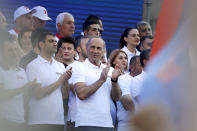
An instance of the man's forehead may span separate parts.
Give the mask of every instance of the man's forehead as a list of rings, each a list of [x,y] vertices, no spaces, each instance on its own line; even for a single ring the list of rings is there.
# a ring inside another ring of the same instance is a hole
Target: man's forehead
[[[70,48],[70,46],[74,47],[73,43],[69,42],[63,42],[61,47],[65,46],[69,46]]]
[[[92,28],[99,28],[100,27],[99,24],[93,24],[89,26]]]
[[[103,45],[104,44],[102,39],[100,38],[92,38],[91,43],[90,41],[90,45],[94,44],[95,45]]]
[[[150,28],[150,25],[143,25],[140,27],[144,29],[145,28]]]
[[[48,35],[47,34],[46,39],[51,39],[56,40],[55,36],[53,35]]]

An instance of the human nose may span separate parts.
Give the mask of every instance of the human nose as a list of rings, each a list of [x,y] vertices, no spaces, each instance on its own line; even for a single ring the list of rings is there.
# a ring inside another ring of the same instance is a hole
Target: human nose
[[[50,41],[52,42],[54,46],[57,46],[57,41],[55,40]]]
[[[63,49],[63,53],[67,53],[68,51],[68,49]]]
[[[71,25],[72,28],[75,28],[75,24],[73,22]]]

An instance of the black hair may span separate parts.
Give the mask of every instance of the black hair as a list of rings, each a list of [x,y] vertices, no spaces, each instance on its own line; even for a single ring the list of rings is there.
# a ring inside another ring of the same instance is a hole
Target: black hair
[[[120,39],[119,44],[120,49],[124,47],[125,46],[127,46],[127,43],[124,39],[124,37],[128,37],[128,35],[130,31],[130,30],[135,29],[137,28],[128,27],[130,28],[126,28],[122,34]]]
[[[140,47],[144,41],[145,40],[148,38],[149,39],[153,39],[154,37],[150,35],[146,36],[143,36],[140,40],[140,41],[139,45],[135,48],[137,48],[137,50],[141,52]]]
[[[90,15],[86,18],[85,22],[88,21],[97,21],[101,20],[98,16],[94,15]]]
[[[129,73],[131,71],[130,68],[132,66],[136,66],[137,62],[137,59],[141,57],[139,56],[134,56],[130,59],[129,64]]]
[[[83,36],[81,35],[77,37],[76,36],[75,41],[76,47],[81,46],[81,41],[82,39],[91,38],[91,36]]]
[[[49,30],[42,28],[38,28],[32,31],[31,39],[32,47],[35,48],[35,47],[38,43],[38,40],[40,36],[41,35],[46,32],[51,32]]]
[[[75,50],[76,48],[75,39],[72,37],[64,37],[60,39],[57,44],[57,52],[59,51],[59,47],[60,49],[62,45],[64,43],[69,43],[73,44]]]
[[[143,62],[144,58],[145,60],[149,60],[150,56],[150,54],[151,50],[149,49],[145,49],[147,50],[142,51],[140,55],[140,62],[143,68],[145,66]]]
[[[55,36],[50,32],[42,32],[38,37],[38,43],[41,42],[45,42],[47,35],[50,35]]]
[[[88,30],[89,30],[90,25],[94,24],[98,24],[99,26],[99,22],[97,21],[86,21],[88,22],[84,22],[83,25],[83,31]]]

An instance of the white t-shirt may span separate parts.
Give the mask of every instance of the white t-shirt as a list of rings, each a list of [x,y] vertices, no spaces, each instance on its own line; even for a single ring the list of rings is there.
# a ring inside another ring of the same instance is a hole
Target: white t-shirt
[[[130,95],[132,100],[133,100],[136,107],[137,104],[134,98],[138,95],[140,89],[141,83],[142,81],[136,76],[137,77],[133,77],[128,73],[125,74],[120,76],[118,80],[118,83],[122,91],[122,96],[126,95]],[[126,111],[122,105],[120,101],[118,101],[117,104],[117,112],[118,126],[126,126],[130,124],[129,120],[130,120],[131,117],[127,117],[132,115],[130,111]]]
[[[76,115],[76,120],[75,125],[76,127],[81,126],[89,126],[108,127],[113,127],[112,122],[112,120],[110,112],[110,108],[111,90],[111,82],[109,76],[104,84],[93,94],[84,100],[80,100],[77,96],[76,99],[77,106]],[[93,65],[87,58],[84,63],[81,64],[73,74],[73,83],[75,84],[79,82],[85,82],[87,86],[92,84],[97,81],[100,77],[102,70],[106,65],[101,64],[101,66],[100,67]],[[113,68],[112,70],[108,73],[112,73]],[[107,75],[110,76],[112,75]]]
[[[76,95],[70,90],[69,94],[68,107],[67,121],[75,122],[76,110]],[[72,68],[72,74],[76,71],[76,67],[77,69],[79,65],[80,64],[83,62],[75,61],[73,63],[67,66],[66,70],[70,69],[71,66]],[[73,74],[69,80],[69,84],[73,85]]]
[[[142,73],[136,76],[135,77],[136,80],[137,78],[139,85],[137,88],[134,88],[132,89],[134,94],[132,95],[135,97],[139,96],[142,89],[143,84],[144,80],[145,79],[147,74],[145,73],[147,72],[142,71]]]
[[[64,125],[64,113],[62,95],[61,91],[61,87],[59,87],[50,94],[40,99],[37,99],[34,97],[31,98],[29,104],[29,123],[30,125],[35,124],[57,124]],[[46,61],[43,57],[39,56],[27,65],[26,72],[27,76],[30,81],[32,81],[36,78],[38,83],[39,82],[40,82],[43,88],[50,85],[59,79],[60,75],[64,73],[65,72],[65,68],[63,64],[58,62],[52,58],[52,62]]]
[[[133,56],[137,55],[140,55],[140,53],[136,48],[136,54],[134,54],[128,50],[128,49],[125,45],[121,50],[125,52],[128,56],[128,69],[129,67],[130,60]]]
[[[0,100],[0,110],[1,116],[10,121],[18,123],[23,123],[25,122],[24,117],[24,103],[23,94],[21,93],[17,95],[5,100]],[[23,87],[28,81],[27,80],[25,71],[21,68],[17,67],[16,69],[9,70],[5,70],[1,68],[0,69],[0,82],[3,86],[3,88],[10,89],[15,89]]]

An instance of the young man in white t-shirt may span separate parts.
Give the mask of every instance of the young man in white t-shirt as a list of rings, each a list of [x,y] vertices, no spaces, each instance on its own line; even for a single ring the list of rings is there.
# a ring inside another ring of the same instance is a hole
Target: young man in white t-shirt
[[[65,71],[65,68],[63,64],[58,62],[53,58],[53,54],[56,52],[57,48],[57,43],[54,35],[53,35],[49,32],[48,32],[41,34],[41,35],[38,40],[38,43],[40,48],[40,52],[37,58],[32,61],[27,65],[26,72],[28,79],[31,81],[35,79],[42,84],[40,88],[34,88],[33,95],[29,103],[29,125],[31,125],[31,129],[34,130],[41,131],[45,130],[49,131],[56,130],[63,130],[65,122],[64,121],[64,113],[62,96],[61,92],[61,88],[63,85],[66,89],[68,81],[71,75],[71,70]]]
[[[69,80],[70,91],[69,91],[68,108],[67,120],[66,127],[68,131],[70,130],[73,131],[77,128],[75,126],[76,106],[76,95],[75,91],[73,87],[73,74]],[[82,62],[84,62],[87,57],[86,45],[88,41],[90,38],[91,37],[82,36],[82,37],[78,39],[75,41],[76,47],[77,52],[79,56],[79,59],[78,60],[73,62],[73,63],[68,65],[66,69],[67,70],[69,70],[72,66],[72,73],[74,73],[78,67]]]

